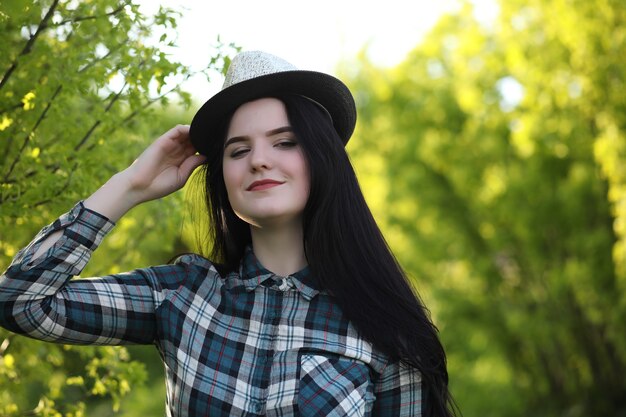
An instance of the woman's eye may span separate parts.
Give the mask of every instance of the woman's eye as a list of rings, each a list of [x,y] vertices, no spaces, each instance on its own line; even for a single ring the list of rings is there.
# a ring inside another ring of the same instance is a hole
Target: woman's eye
[[[230,156],[232,158],[236,158],[244,155],[248,150],[247,148],[241,148],[231,151]]]
[[[286,148],[291,148],[296,146],[297,144],[297,142],[292,140],[284,140],[286,141],[281,141],[277,143],[278,148],[279,147]]]

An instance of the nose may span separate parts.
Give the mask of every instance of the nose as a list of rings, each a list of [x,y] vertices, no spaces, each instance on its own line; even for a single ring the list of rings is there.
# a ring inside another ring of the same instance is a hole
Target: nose
[[[258,145],[253,147],[250,152],[250,166],[253,171],[257,171],[263,169],[269,169],[272,167],[271,156],[271,151],[267,147],[262,145]]]

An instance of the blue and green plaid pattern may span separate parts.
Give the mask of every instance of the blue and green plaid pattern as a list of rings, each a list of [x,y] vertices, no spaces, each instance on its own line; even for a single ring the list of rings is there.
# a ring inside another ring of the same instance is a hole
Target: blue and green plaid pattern
[[[0,325],[14,332],[42,340],[61,343],[110,345],[127,344],[155,344],[165,363],[167,391],[166,408],[167,416],[421,416],[421,378],[418,371],[397,361],[392,361],[361,338],[334,301],[319,285],[307,268],[287,277],[279,277],[264,268],[249,248],[238,272],[221,276],[209,261],[197,255],[183,255],[174,264],[152,267],[104,277],[70,280],[78,275],[113,224],[79,203],[70,211],[42,230],[28,246],[19,252],[0,280]],[[41,257],[32,258],[42,242],[51,232],[64,229],[63,237]]]

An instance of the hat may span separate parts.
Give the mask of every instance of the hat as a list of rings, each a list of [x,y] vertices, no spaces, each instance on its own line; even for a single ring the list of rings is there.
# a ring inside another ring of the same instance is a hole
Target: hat
[[[246,102],[276,94],[290,93],[304,96],[324,108],[331,118],[335,129],[345,145],[352,134],[356,123],[356,109],[353,97],[346,85],[337,78],[321,72],[299,70],[287,61],[273,55],[259,51],[250,51],[240,53],[234,57],[228,69],[222,89],[205,103],[194,116],[190,128],[191,141],[199,153],[208,155],[214,145],[216,130],[226,117],[234,112],[238,107]]]

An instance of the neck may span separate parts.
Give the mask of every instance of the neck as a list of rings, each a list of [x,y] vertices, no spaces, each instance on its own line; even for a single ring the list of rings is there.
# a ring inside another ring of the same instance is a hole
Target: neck
[[[301,225],[296,227],[264,228],[251,226],[251,235],[254,254],[262,265],[267,269],[277,275],[282,276],[287,276],[296,272],[304,268],[307,264],[304,251],[303,232]]]

